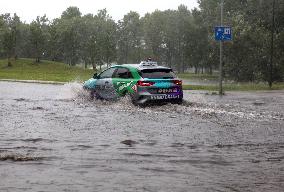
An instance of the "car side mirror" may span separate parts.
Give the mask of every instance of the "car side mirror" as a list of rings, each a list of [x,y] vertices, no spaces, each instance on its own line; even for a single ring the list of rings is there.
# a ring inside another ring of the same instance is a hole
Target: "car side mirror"
[[[94,73],[93,77],[94,79],[98,79],[99,78],[97,73]]]

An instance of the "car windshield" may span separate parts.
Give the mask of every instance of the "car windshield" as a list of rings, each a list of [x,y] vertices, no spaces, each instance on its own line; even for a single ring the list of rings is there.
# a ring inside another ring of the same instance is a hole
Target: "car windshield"
[[[176,77],[172,70],[173,69],[145,69],[140,71],[139,72],[139,73],[142,78],[157,79],[172,79]]]

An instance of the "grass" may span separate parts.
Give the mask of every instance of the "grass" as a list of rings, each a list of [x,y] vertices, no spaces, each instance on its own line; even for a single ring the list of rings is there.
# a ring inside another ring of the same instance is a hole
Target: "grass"
[[[8,60],[4,59],[0,61],[0,79],[32,80],[53,81],[59,82],[82,81],[89,79],[92,75],[93,71],[89,69],[84,69],[77,67],[71,67],[63,63],[43,60],[39,63],[35,63],[35,59],[19,59],[15,61],[12,61],[12,67],[7,67],[7,61]],[[277,90],[284,89],[284,82],[280,83],[274,84],[273,85],[272,89],[269,88],[267,84],[263,83],[253,84],[255,83],[240,83],[224,84],[224,91],[247,91],[268,90]],[[186,79],[210,80],[214,80],[218,79],[218,75],[214,74],[213,75],[203,74],[195,74],[189,73],[187,74],[181,74],[177,75],[181,78]],[[199,90],[218,91],[218,85],[183,85],[184,90]]]
[[[277,83],[273,84],[272,88],[270,89],[268,85],[264,83],[257,83],[259,84],[251,83],[231,84],[225,84],[223,87],[224,91],[249,91],[268,90],[280,90],[284,89],[284,82],[280,82],[282,83]],[[219,89],[220,88],[216,85],[183,85],[183,89],[186,90],[203,90],[214,91],[218,91]]]
[[[12,67],[7,67],[7,60],[0,60],[0,79],[6,79],[29,80],[37,80],[48,81],[67,82],[75,80],[82,81],[88,79],[93,75],[93,71],[89,69],[84,69],[77,67],[71,67],[66,64],[57,62],[43,60],[39,63],[35,63],[35,59],[17,59],[16,61],[12,61]]]
[[[178,74],[178,77],[182,79],[189,80],[204,82],[206,82],[205,83],[209,81],[216,82],[216,85],[183,85],[183,89],[186,90],[202,90],[215,91],[219,91],[219,89],[218,84],[217,86],[219,76],[215,73],[211,75],[209,74],[204,74],[184,73],[180,73],[182,74]],[[267,83],[239,83],[235,82],[237,83],[224,83],[223,86],[224,91],[248,91],[269,90],[280,90],[284,89],[284,82],[276,83],[274,83],[271,89],[269,87]]]
[[[179,73],[177,76],[180,78],[185,79],[200,80],[218,80],[218,74],[211,74],[213,75],[207,74],[203,74],[187,73]]]

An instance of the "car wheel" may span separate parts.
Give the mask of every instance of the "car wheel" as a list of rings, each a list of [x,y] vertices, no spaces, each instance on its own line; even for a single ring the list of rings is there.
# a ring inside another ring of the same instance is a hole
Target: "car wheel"
[[[129,94],[131,101],[134,106],[138,106],[139,105],[138,102],[137,98],[135,98],[135,97],[133,94]]]
[[[94,99],[96,95],[95,90],[91,89],[90,92],[90,99],[93,100]]]

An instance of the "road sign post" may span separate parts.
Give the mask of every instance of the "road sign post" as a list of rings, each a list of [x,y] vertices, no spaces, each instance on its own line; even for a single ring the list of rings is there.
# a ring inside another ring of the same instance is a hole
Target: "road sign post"
[[[223,42],[221,39],[220,44],[220,56],[219,71],[219,95],[223,95],[223,84],[222,86],[223,80]]]
[[[224,0],[221,0],[221,19],[220,26],[216,27],[215,28],[215,40],[220,42],[220,56],[219,73],[219,94],[222,95],[223,95],[223,84],[222,86],[223,78],[223,41],[228,41],[232,40],[232,31],[231,27],[229,27],[223,26],[223,6]]]

